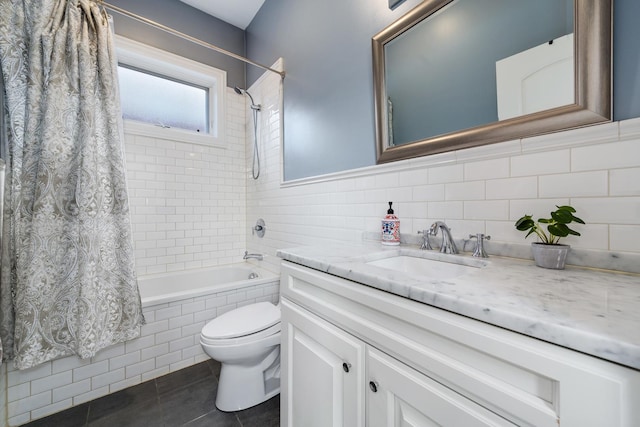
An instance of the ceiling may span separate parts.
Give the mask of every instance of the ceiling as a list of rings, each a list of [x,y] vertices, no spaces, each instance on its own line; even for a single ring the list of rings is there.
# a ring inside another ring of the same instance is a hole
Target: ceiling
[[[263,4],[265,0],[179,0],[182,2],[244,30],[250,23]]]

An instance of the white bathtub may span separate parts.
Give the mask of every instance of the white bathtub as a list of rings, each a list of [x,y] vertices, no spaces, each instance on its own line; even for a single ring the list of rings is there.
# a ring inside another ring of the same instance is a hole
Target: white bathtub
[[[144,276],[137,279],[143,307],[182,300],[212,294],[272,283],[277,284],[280,278],[275,274],[247,263],[238,263],[214,267]],[[252,273],[258,277],[249,278]]]

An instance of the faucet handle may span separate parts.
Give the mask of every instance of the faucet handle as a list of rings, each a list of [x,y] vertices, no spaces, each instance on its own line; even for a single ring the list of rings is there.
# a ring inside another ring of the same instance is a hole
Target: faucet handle
[[[482,233],[478,233],[474,235],[472,234],[469,235],[469,238],[476,238],[480,241],[481,240],[490,240],[491,238],[491,236],[486,235]]]
[[[417,232],[418,234],[422,234],[423,236],[423,240],[420,249],[427,250],[433,250],[429,238],[430,235],[432,235],[432,231],[430,230],[422,230]]]
[[[436,236],[438,232],[439,222],[436,221],[430,226],[429,233],[434,236]]]
[[[477,239],[477,242],[475,250],[472,256],[477,257],[488,258],[488,254],[486,252],[484,248],[484,240],[490,240],[491,236],[486,235],[482,233],[477,233],[476,235],[470,234],[469,237],[470,239],[475,238]]]

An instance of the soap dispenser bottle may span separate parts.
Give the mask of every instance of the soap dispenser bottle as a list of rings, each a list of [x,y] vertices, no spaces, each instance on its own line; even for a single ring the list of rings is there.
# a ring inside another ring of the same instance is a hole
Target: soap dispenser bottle
[[[400,245],[400,221],[396,215],[395,216],[394,211],[392,208],[392,202],[389,202],[389,208],[386,215],[382,221],[382,226],[381,241],[383,245]]]

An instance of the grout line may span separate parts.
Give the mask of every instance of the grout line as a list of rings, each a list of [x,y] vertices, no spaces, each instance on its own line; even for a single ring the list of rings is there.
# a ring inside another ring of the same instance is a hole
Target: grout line
[[[88,426],[89,420],[90,419],[91,403],[89,402],[87,402],[87,409],[85,421],[84,425],[87,426]]]
[[[156,404],[158,405],[160,412],[161,418],[164,424],[165,416],[165,411],[163,406],[161,403],[160,399],[160,395],[158,387],[157,378],[153,379],[156,395]]]

